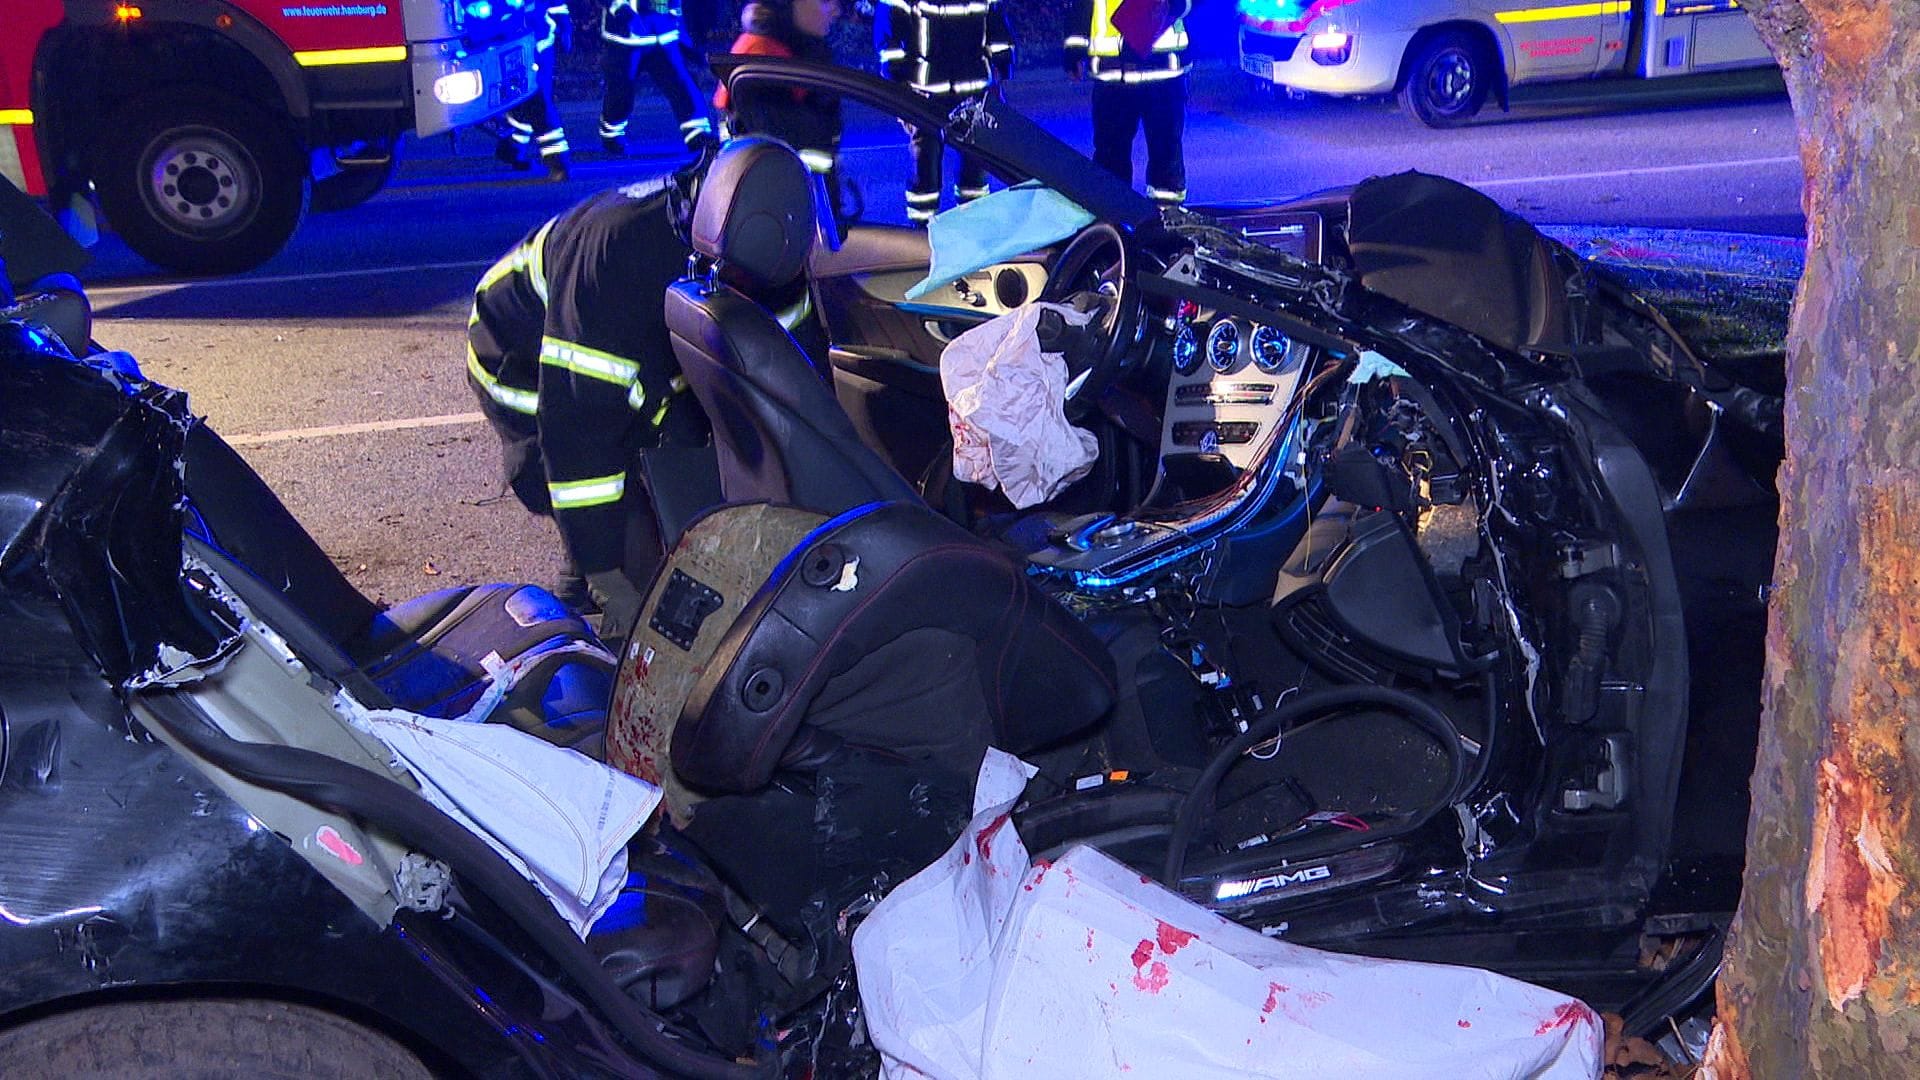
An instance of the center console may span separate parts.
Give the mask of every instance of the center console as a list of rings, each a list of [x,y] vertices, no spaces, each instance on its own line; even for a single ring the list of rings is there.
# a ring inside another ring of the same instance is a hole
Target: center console
[[[1162,415],[1160,462],[1164,481],[1175,494],[1166,510],[1143,510],[1128,516],[1099,515],[1072,522],[1057,534],[1057,543],[1029,556],[1035,567],[1069,578],[1075,589],[1098,590],[1125,585],[1161,568],[1211,549],[1220,536],[1300,504],[1300,477],[1290,467],[1293,408],[1316,349],[1246,315],[1209,310],[1186,302],[1170,321],[1171,368]],[[1226,217],[1223,222],[1245,235],[1309,260],[1319,258],[1323,223],[1317,212],[1269,211]]]

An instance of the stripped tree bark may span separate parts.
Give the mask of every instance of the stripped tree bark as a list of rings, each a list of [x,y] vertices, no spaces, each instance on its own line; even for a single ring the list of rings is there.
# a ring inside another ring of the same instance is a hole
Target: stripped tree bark
[[[1767,646],[1766,706],[1752,791],[1743,897],[1728,948],[1707,1075],[1729,1078],[1910,1076],[1920,1072],[1920,702],[1920,2],[1912,0],[1748,0],[1747,6],[1785,71],[1799,130],[1809,247],[1789,337],[1786,463],[1781,472],[1782,518]]]

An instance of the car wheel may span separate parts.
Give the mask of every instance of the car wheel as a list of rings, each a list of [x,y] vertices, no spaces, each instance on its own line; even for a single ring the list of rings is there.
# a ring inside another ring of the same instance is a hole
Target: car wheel
[[[1457,127],[1470,121],[1482,108],[1491,88],[1496,61],[1482,43],[1464,32],[1448,31],[1433,36],[1422,44],[1408,68],[1399,98],[1405,109],[1431,128]]]
[[[60,1077],[67,1080],[139,1080],[184,1077],[215,1080],[431,1080],[432,1074],[416,1056],[384,1034],[316,1008],[267,1000],[241,999],[125,1002],[81,1008],[0,1032],[0,1077]]]
[[[344,166],[338,173],[313,182],[310,209],[316,213],[333,212],[357,207],[376,195],[391,179],[397,167],[397,153],[381,164]]]
[[[155,264],[185,273],[232,273],[252,268],[282,249],[308,207],[308,173],[306,159],[291,131],[269,113],[215,90],[176,91],[126,109],[109,121],[94,177],[108,222],[133,251]]]

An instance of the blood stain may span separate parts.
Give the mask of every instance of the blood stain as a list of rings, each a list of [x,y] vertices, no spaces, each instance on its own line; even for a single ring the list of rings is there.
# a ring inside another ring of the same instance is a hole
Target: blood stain
[[[983,859],[991,859],[992,845],[993,838],[1009,819],[1009,814],[1003,812],[990,822],[976,837],[976,845]]]
[[[1579,1002],[1567,1002],[1557,1007],[1551,1017],[1541,1022],[1534,1033],[1538,1037],[1558,1028],[1569,1027],[1577,1023],[1582,1024],[1590,1023],[1592,1019],[1591,1011]]]
[[[1132,963],[1137,968],[1143,968],[1152,958],[1154,946],[1153,942],[1142,938],[1131,955]]]
[[[1463,1019],[1457,1021],[1457,1027],[1464,1029],[1468,1029],[1472,1027],[1472,1025],[1470,1021]]]
[[[1194,941],[1198,935],[1173,926],[1162,920],[1157,920],[1157,942],[1160,950],[1170,955]]]
[[[1137,974],[1133,979],[1134,985],[1139,989],[1155,995],[1169,983],[1169,972],[1165,964],[1159,961],[1154,961],[1145,968],[1144,974]]]

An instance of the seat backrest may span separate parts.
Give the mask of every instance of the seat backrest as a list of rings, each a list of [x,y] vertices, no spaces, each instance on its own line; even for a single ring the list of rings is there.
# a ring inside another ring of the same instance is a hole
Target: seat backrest
[[[849,418],[793,338],[766,309],[725,284],[686,280],[670,288],[665,300],[666,321],[681,372],[712,425],[724,500],[730,503],[766,501],[832,514],[873,501],[919,501],[911,486],[860,440]]]
[[[1019,754],[1059,742],[1096,723],[1113,703],[1116,681],[1113,659],[1094,634],[1036,587],[1019,562],[919,504],[894,503],[851,510],[814,530],[789,554],[733,621],[694,684],[672,734],[671,763],[679,781],[714,792],[749,792],[763,786],[779,768],[799,762],[826,745],[848,744],[912,758],[971,758],[974,766],[988,743]],[[902,671],[950,672],[967,684],[909,688],[871,668],[876,656]]]
[[[794,151],[772,140],[749,138],[730,141],[716,158],[699,190],[689,231],[692,249],[710,263],[711,272],[675,283],[665,298],[665,319],[682,373],[712,424],[723,497],[729,503],[767,501],[832,514],[875,500],[916,500],[913,489],[876,454],[862,444],[853,425],[807,355],[767,309],[748,295],[764,297],[790,290],[801,278],[818,232],[812,181]]]

